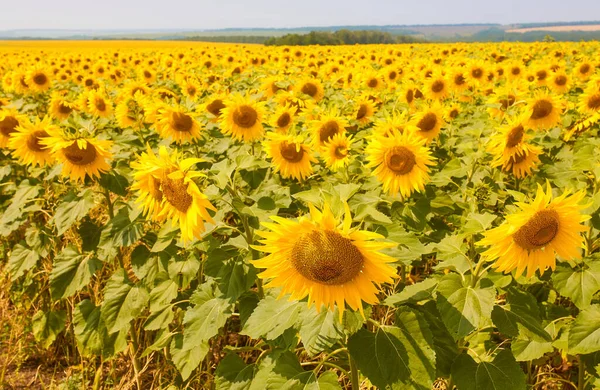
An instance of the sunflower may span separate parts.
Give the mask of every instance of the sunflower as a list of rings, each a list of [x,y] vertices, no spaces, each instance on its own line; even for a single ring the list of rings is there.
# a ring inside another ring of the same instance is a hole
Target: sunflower
[[[503,224],[486,232],[484,238],[477,243],[482,246],[491,246],[482,255],[483,260],[488,261],[496,260],[494,267],[500,272],[510,272],[516,269],[516,277],[520,276],[526,269],[528,278],[534,275],[538,269],[542,272],[549,268],[554,270],[556,263],[556,254],[566,260],[581,258],[580,249],[584,247],[584,239],[580,233],[588,229],[582,223],[591,217],[587,215],[582,215],[581,211],[589,205],[579,205],[585,195],[585,191],[581,191],[570,196],[568,190],[558,197],[553,199],[549,182],[546,191],[539,184],[535,199],[532,203],[518,202],[519,211],[507,217]]]
[[[145,98],[144,95],[138,94],[133,98],[127,97],[118,103],[115,109],[115,117],[120,127],[125,128],[132,127],[139,128],[145,120],[145,115],[144,102]]]
[[[524,73],[523,67],[521,64],[517,63],[513,63],[507,67],[507,72],[506,72],[508,80],[516,80],[522,77]]]
[[[542,66],[535,68],[534,70],[537,86],[541,87],[542,86],[546,86],[550,77],[550,72],[546,67]]]
[[[363,78],[363,84],[366,90],[367,89],[375,90],[382,89],[385,85],[382,77],[375,73],[367,73]]]
[[[17,131],[17,127],[19,126],[22,121],[26,120],[26,116],[19,114],[15,109],[0,109],[0,148],[4,148],[8,146],[11,134]]]
[[[575,72],[577,77],[581,80],[587,80],[594,72],[594,65],[589,62],[585,61],[578,66]]]
[[[384,118],[378,119],[375,123],[373,130],[374,136],[383,137],[390,137],[396,132],[403,133],[407,131],[410,132],[414,132],[419,131],[419,128],[408,122],[407,112],[398,113],[398,111],[394,111],[391,116],[388,112],[384,112]]]
[[[418,99],[423,99],[423,94],[419,86],[413,81],[408,82],[404,83],[403,88],[401,95],[403,99],[409,106],[409,107],[413,107]]]
[[[437,137],[444,122],[443,117],[443,110],[439,103],[436,102],[432,105],[426,106],[421,110],[412,118],[411,123],[419,129],[416,134],[430,142]]]
[[[349,151],[353,141],[351,136],[346,136],[344,133],[334,135],[329,141],[324,144],[323,159],[327,167],[334,172],[344,168],[349,164],[350,158]]]
[[[365,97],[360,99],[357,103],[355,110],[355,119],[362,125],[366,125],[370,123],[373,115],[375,111],[375,107],[372,101]]]
[[[311,163],[317,161],[312,155],[309,145],[304,144],[299,138],[288,135],[273,133],[269,133],[266,140],[263,143],[263,147],[268,157],[272,159],[272,163],[274,167],[274,171],[279,172],[283,178],[287,178],[292,177],[297,180],[301,181],[310,175],[313,171]]]
[[[486,103],[488,106],[487,110],[489,114],[498,118],[502,118],[511,107],[513,107],[518,100],[519,92],[514,88],[509,87],[505,86],[505,87],[495,90]]]
[[[429,149],[425,146],[426,140],[419,137],[410,132],[395,132],[388,137],[373,137],[366,149],[368,163],[367,167],[374,168],[373,173],[383,185],[383,191],[394,195],[399,191],[404,198],[410,196],[413,191],[423,191],[425,183],[429,180],[429,170],[428,166],[433,164]]]
[[[54,160],[49,149],[39,142],[49,136],[49,132],[55,131],[59,130],[57,126],[52,125],[50,117],[46,117],[41,121],[37,118],[35,124],[26,119],[21,121],[15,132],[11,133],[9,143],[9,147],[13,149],[12,154],[19,159],[22,164],[37,166],[42,166],[51,164]]]
[[[289,85],[281,80],[281,78],[275,76],[271,76],[264,79],[262,84],[262,88],[265,92],[265,96],[270,97],[275,95],[281,91],[289,91]]]
[[[113,146],[111,141],[92,138],[65,139],[63,135],[59,132],[49,132],[50,136],[38,140],[43,145],[50,148],[52,155],[56,161],[63,164],[62,170],[61,174],[73,180],[83,182],[86,176],[95,177],[99,177],[101,172],[106,172],[110,170],[110,166],[107,161],[113,158],[109,150]]]
[[[600,89],[595,86],[590,87],[586,88],[583,94],[580,95],[580,101],[578,107],[578,112],[586,114],[592,114],[600,111]]]
[[[297,91],[314,99],[314,101],[319,102],[324,96],[324,90],[323,86],[319,80],[315,79],[306,79],[298,84]]]
[[[12,92],[14,89],[14,73],[12,72],[7,72],[3,75],[2,80],[2,89],[6,92]]]
[[[199,106],[198,110],[199,114],[203,112],[208,115],[209,119],[214,123],[218,122],[221,118],[222,111],[225,107],[226,96],[221,94],[215,94],[206,99],[203,104]]]
[[[179,226],[181,233],[181,238],[184,243],[191,241],[195,238],[200,239],[202,234],[205,230],[204,221],[215,223],[207,210],[217,211],[205,195],[199,189],[193,179],[204,176],[202,172],[190,170],[194,165],[203,160],[195,158],[182,159],[180,154],[175,151],[170,153],[164,146],[160,146],[158,159],[150,149],[146,153],[141,155],[134,167],[135,171],[134,176],[136,180],[134,187],[140,195],[138,202],[142,203],[146,214],[150,219],[159,221],[170,220],[173,226]]]
[[[372,305],[378,302],[377,294],[381,283],[391,283],[397,275],[393,267],[389,265],[394,259],[378,251],[395,246],[395,244],[378,241],[384,237],[376,233],[351,228],[352,217],[346,204],[343,222],[339,223],[326,203],[321,211],[309,204],[310,216],[301,216],[297,222],[276,216],[271,217],[276,223],[262,223],[269,231],[259,231],[255,232],[262,238],[259,242],[264,245],[253,248],[268,254],[264,257],[252,262],[256,267],[266,269],[258,275],[269,280],[264,287],[281,287],[280,299],[285,294],[291,294],[290,299],[302,299],[308,295],[308,305],[315,304],[317,311],[324,305],[332,312],[337,304],[341,320],[346,304],[353,310],[359,310],[364,316],[362,301]]]
[[[570,80],[568,75],[564,71],[560,71],[555,73],[550,76],[549,87],[554,91],[561,94],[564,94],[568,92],[570,88]]]
[[[444,117],[447,122],[450,122],[457,118],[458,116],[461,112],[461,108],[459,104],[455,103],[453,103],[453,104],[445,108]]]
[[[348,122],[342,117],[339,114],[334,108],[330,112],[321,114],[318,119],[311,121],[311,127],[313,135],[313,140],[312,144],[315,149],[318,149],[324,146],[326,142],[330,140],[335,135],[345,133]]]
[[[527,110],[529,116],[528,125],[534,128],[547,130],[559,123],[562,109],[562,103],[554,97],[554,95],[541,91],[537,91],[533,97],[529,99]]]
[[[33,68],[27,72],[26,78],[26,82],[30,90],[34,92],[41,93],[46,91],[51,88],[51,84],[50,73],[45,70],[44,67],[38,65]]]
[[[112,102],[100,91],[93,90],[88,93],[87,100],[87,108],[89,113],[95,116],[104,118],[112,116],[113,107]]]
[[[64,94],[58,93],[53,93],[50,100],[49,115],[54,118],[60,120],[66,120],[77,107],[77,103],[67,101]]]
[[[246,142],[251,142],[260,139],[263,135],[264,129],[262,124],[265,108],[265,103],[256,101],[241,95],[234,95],[224,103],[226,107],[222,109],[222,115],[220,121],[221,129],[224,134],[230,134],[232,138]]]
[[[467,67],[466,71],[466,75],[468,79],[472,85],[481,85],[486,83],[487,81],[486,75],[489,73],[484,63],[480,61],[472,61]]]
[[[17,71],[13,73],[13,80],[12,84],[14,91],[18,94],[24,94],[31,91],[30,86],[28,82],[28,74],[24,71]]]
[[[200,125],[193,117],[193,113],[180,106],[177,107],[165,106],[158,110],[158,115],[154,127],[162,138],[166,139],[170,138],[175,142],[180,144],[183,142],[190,142],[200,137],[201,129]]]
[[[284,106],[279,106],[275,112],[271,117],[270,124],[278,133],[283,134],[287,133],[290,128],[293,124],[295,119],[295,115],[296,109],[288,105],[282,105]]]
[[[132,80],[127,83],[121,90],[121,94],[124,96],[134,97],[138,93],[144,95],[148,95],[151,93],[151,89],[143,82]]]
[[[180,87],[183,94],[189,99],[193,101],[195,101],[201,93],[201,88],[199,84],[194,80],[188,79],[186,79],[182,84]]]
[[[446,79],[447,78],[440,73],[442,72],[434,72],[425,84],[424,92],[425,96],[429,99],[436,100],[442,100],[446,98],[449,92],[449,85]]]
[[[450,77],[451,82],[450,85],[452,90],[456,93],[460,94],[466,90],[469,86],[468,82],[468,78],[466,74],[466,70],[460,68],[453,71]]]

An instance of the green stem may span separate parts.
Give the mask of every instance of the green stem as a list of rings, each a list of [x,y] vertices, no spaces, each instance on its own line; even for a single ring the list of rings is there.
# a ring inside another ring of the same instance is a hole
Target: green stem
[[[114,218],[114,211],[112,202],[110,196],[109,190],[105,188],[104,191],[104,195],[107,201],[108,212],[109,216],[111,219]]]
[[[472,281],[471,286],[474,287],[477,283],[479,279],[480,275],[481,268],[482,268],[485,262],[484,260],[480,258],[479,262],[477,263],[474,271],[472,275]]]
[[[351,356],[349,357],[350,363],[351,384],[351,386],[352,390],[359,390],[360,388],[359,372],[355,362],[353,358]]]
[[[583,390],[585,386],[585,364],[580,355],[578,355],[578,361],[579,365],[578,370],[578,378],[577,389],[579,390]]]
[[[451,376],[447,379],[446,384],[446,390],[452,390],[454,386],[453,384],[453,380]]]
[[[130,335],[131,336],[130,353],[134,370],[137,389],[140,390],[142,389],[139,378],[140,372],[140,365],[138,360],[136,356],[138,348],[138,344],[137,335],[135,330],[135,326],[131,328]]]

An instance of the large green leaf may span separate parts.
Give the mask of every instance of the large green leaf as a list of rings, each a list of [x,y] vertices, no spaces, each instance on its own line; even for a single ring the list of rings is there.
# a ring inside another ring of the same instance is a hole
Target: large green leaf
[[[510,288],[507,293],[505,306],[496,305],[493,310],[491,316],[494,323],[502,333],[508,336],[513,337],[521,336],[521,338],[525,338],[540,342],[550,342],[551,338],[542,325],[539,308],[535,297],[527,292],[514,288]]]
[[[111,357],[123,351],[127,346],[127,330],[123,330],[115,333],[109,334],[105,324],[101,317],[101,307],[97,307],[90,301],[86,299],[80,302],[75,308],[73,315],[73,322],[74,332],[79,351],[83,356],[96,355],[101,355],[106,358]]]
[[[588,354],[600,351],[600,305],[595,304],[590,306],[584,310],[581,311],[569,329],[568,344],[569,353],[574,355],[577,354]]]
[[[123,269],[118,269],[108,281],[104,290],[104,300],[101,311],[103,319],[110,333],[116,332],[128,328],[130,322],[138,316],[145,307],[149,299],[149,294],[145,287],[138,285],[132,285]]]
[[[560,294],[571,299],[576,306],[580,309],[585,309],[590,305],[592,298],[600,289],[600,262],[599,260],[586,264],[582,264],[574,269],[565,264],[560,264],[551,276],[555,287]]]
[[[254,375],[254,365],[247,365],[236,353],[229,353],[219,364],[215,372],[215,384],[216,390],[242,390],[249,389],[252,384]]]
[[[244,325],[241,334],[249,336],[256,339],[262,337],[272,340],[283,334],[284,331],[295,325],[299,318],[301,307],[303,305],[295,301],[279,300],[271,296],[268,296],[261,300],[256,308]]]
[[[467,279],[463,280],[460,274],[448,274],[442,278],[437,288],[437,305],[444,323],[456,341],[482,326],[490,318],[494,303],[496,292],[494,288],[488,280],[483,279],[479,286],[472,287]]]
[[[37,252],[24,246],[20,244],[16,244],[12,250],[8,260],[8,268],[11,278],[13,282],[30,269],[35,266],[39,258],[39,256]]]
[[[406,286],[401,292],[391,295],[384,300],[383,304],[392,306],[393,305],[397,305],[420,302],[421,301],[431,299],[438,283],[437,279],[429,278],[418,283]]]
[[[41,343],[42,347],[47,349],[55,340],[59,333],[60,333],[65,329],[66,315],[66,311],[50,311],[48,312],[38,311],[32,319],[32,328],[35,339]]]
[[[187,310],[184,319],[183,343],[181,347],[182,351],[191,349],[208,342],[208,340],[218,334],[219,329],[224,326],[226,321],[231,315],[231,303],[226,299],[215,297],[201,304],[192,307]]]
[[[511,349],[515,357],[516,361],[529,361],[537,359],[541,357],[546,353],[552,352],[554,349],[550,341],[537,341],[530,339],[525,339],[517,338],[512,341],[511,345]]]
[[[455,360],[452,367],[452,376],[458,389],[461,390],[491,390],[495,389],[500,390],[526,390],[525,374],[509,350],[501,350],[492,361],[486,361],[478,363],[469,355],[464,353]]]
[[[310,356],[313,356],[321,352],[330,348],[339,340],[344,336],[342,325],[340,324],[337,310],[331,311],[324,308],[317,314],[316,307],[312,306],[303,310],[300,317],[300,327],[299,331],[302,343]]]
[[[195,348],[189,349],[184,349],[183,335],[177,334],[172,339],[169,350],[174,364],[182,376],[183,380],[187,380],[191,374],[199,365],[209,351],[209,346],[208,342],[199,343]]]
[[[72,192],[65,196],[62,203],[57,207],[54,216],[53,221],[57,229],[57,234],[60,235],[64,234],[73,224],[88,214],[89,210],[95,205],[93,189],[87,188],[76,194]]]
[[[50,289],[52,298],[56,300],[72,296],[90,282],[91,278],[102,265],[101,261],[89,255],[83,255],[79,253],[76,247],[69,245],[54,259],[53,268],[50,275]]]

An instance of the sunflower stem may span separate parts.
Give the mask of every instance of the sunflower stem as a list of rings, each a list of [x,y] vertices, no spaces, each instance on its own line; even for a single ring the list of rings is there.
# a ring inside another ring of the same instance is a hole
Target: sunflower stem
[[[351,386],[352,390],[359,390],[360,388],[359,372],[355,362],[353,358],[349,355],[350,366],[351,378]]]
[[[585,364],[583,360],[581,359],[581,355],[578,355],[577,359],[579,364],[578,371],[578,378],[577,389],[579,390],[583,390],[585,386]]]
[[[109,190],[105,188],[104,191],[104,196],[106,197],[108,210],[109,217],[112,219],[114,218],[114,211],[112,202],[110,196]]]

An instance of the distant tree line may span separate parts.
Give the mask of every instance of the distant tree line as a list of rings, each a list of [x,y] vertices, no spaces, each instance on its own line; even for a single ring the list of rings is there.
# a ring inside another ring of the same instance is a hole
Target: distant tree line
[[[307,34],[287,34],[281,37],[273,37],[266,40],[263,44],[268,45],[280,46],[284,45],[289,46],[322,45],[342,45],[365,44],[382,44],[415,43],[424,42],[426,41],[418,37],[403,35],[393,35],[387,32],[368,30],[352,30],[344,29],[333,32],[327,31],[312,31]]]

